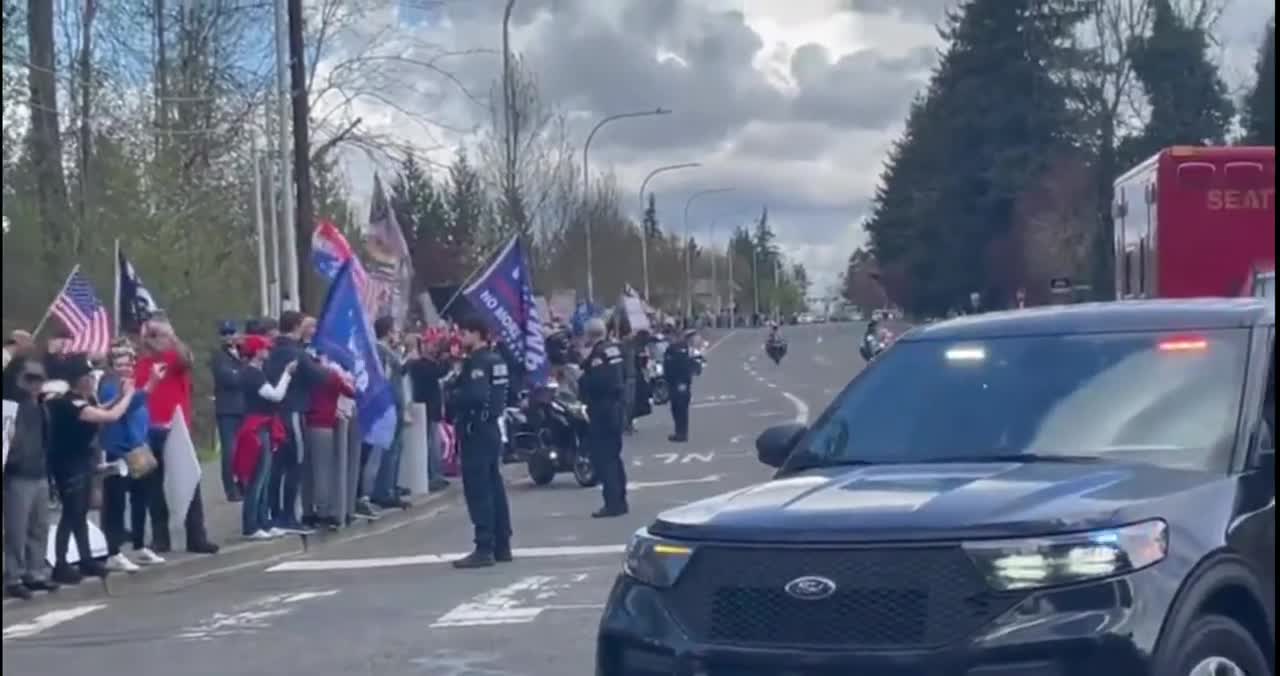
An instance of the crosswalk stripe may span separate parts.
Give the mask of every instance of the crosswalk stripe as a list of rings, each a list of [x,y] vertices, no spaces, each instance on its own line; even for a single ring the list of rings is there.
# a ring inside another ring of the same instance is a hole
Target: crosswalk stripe
[[[439,564],[447,563],[466,556],[465,552],[356,559],[309,560],[285,562],[267,569],[267,573],[296,572],[315,572],[349,570],[357,570]],[[626,545],[605,545],[601,546],[576,546],[517,548],[512,552],[517,559],[532,559],[618,555],[625,553]]]
[[[11,625],[3,629],[3,639],[28,638],[42,633],[62,624],[69,622],[107,607],[106,604],[89,604],[65,609],[51,611],[40,615],[28,622]]]

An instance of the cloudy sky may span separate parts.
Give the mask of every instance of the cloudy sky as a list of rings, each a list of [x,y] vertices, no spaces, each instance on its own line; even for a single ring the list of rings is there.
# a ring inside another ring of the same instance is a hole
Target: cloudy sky
[[[861,225],[886,149],[898,133],[910,99],[925,82],[940,42],[934,27],[952,0],[519,0],[512,28],[515,45],[539,76],[544,95],[570,114],[578,144],[595,121],[605,115],[664,107],[673,115],[618,121],[598,133],[591,150],[592,168],[613,167],[625,195],[635,195],[648,171],[669,163],[702,162],[703,168],[665,174],[652,182],[666,227],[681,226],[685,197],[698,189],[732,187],[736,191],[696,202],[690,220],[700,241],[716,223],[715,240],[724,243],[732,226],[747,222],[766,204],[785,253],[809,267],[818,293],[833,284],[849,253],[865,240]],[[502,0],[401,0],[392,22],[418,40],[457,49],[499,48]],[[440,96],[405,95],[397,104],[416,110],[430,108],[442,127],[427,132],[370,103],[359,114],[413,136],[424,146],[457,143],[488,117],[485,109],[453,93],[442,82]],[[1218,28],[1225,74],[1234,87],[1246,81],[1264,23],[1275,10],[1269,0],[1231,0]],[[485,93],[499,72],[500,59],[493,54],[466,57],[450,63],[460,79],[476,92]],[[370,178],[365,167],[351,167],[356,194],[367,193]]]

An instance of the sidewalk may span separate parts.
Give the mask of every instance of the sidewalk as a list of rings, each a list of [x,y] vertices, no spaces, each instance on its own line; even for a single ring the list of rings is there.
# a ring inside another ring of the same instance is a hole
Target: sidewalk
[[[201,489],[209,538],[221,548],[217,555],[190,554],[185,551],[186,535],[181,523],[171,529],[172,552],[162,554],[167,563],[144,568],[136,573],[111,573],[106,580],[86,580],[79,585],[64,587],[52,594],[38,594],[30,601],[4,599],[3,607],[81,600],[103,596],[118,596],[135,590],[153,588],[169,584],[180,586],[191,581],[305,553],[309,548],[361,535],[415,518],[430,516],[434,512],[422,509],[429,505],[444,505],[449,498],[461,495],[460,484],[455,480],[450,488],[437,493],[409,496],[412,509],[384,512],[378,521],[358,521],[350,527],[331,532],[320,532],[307,536],[287,536],[263,542],[246,541],[240,534],[241,504],[226,501],[221,483],[219,465],[214,462],[203,465]],[[58,514],[53,512],[50,533],[56,526]],[[90,520],[97,524],[100,514],[91,511]]]

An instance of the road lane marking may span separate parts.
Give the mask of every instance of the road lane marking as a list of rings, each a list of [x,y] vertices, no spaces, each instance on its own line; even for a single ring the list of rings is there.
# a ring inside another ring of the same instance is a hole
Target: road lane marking
[[[794,420],[796,424],[804,425],[808,423],[810,411],[808,404],[798,397],[788,392],[784,391],[780,393],[791,402],[795,409],[795,415]]]
[[[521,607],[519,597],[524,596],[539,596],[556,578],[548,576],[534,576],[525,578],[507,586],[488,591],[454,608],[429,626],[433,628],[483,626],[510,624],[527,624],[537,619],[544,609],[539,607]]]
[[[487,591],[456,607],[429,626],[434,629],[503,625],[530,624],[547,611],[600,611],[604,605],[597,603],[553,603],[565,592],[569,592],[582,586],[589,577],[585,572],[570,576],[542,575],[527,577],[507,586]]]
[[[69,608],[47,612],[38,616],[27,622],[11,625],[3,629],[3,639],[30,638],[63,624],[108,607],[104,604],[89,604]]]
[[[271,629],[271,620],[290,614],[298,604],[308,601],[335,596],[340,592],[335,589],[269,595],[256,600],[242,606],[232,613],[215,613],[207,620],[198,624],[189,626],[180,631],[176,638],[186,640],[208,640],[233,636],[239,637],[264,632]]]
[[[415,555],[359,559],[303,560],[282,563],[268,569],[267,573],[296,572],[320,572],[350,570],[361,570],[449,563],[465,556],[469,552]],[[621,555],[625,553],[626,545],[582,545],[572,546],[516,548],[512,554],[518,559],[542,559]]]
[[[740,400],[725,400],[709,401],[691,405],[690,408],[696,409],[700,409],[717,407],[747,405],[758,403],[759,399],[742,399]]]
[[[728,339],[738,333],[736,329],[731,331],[722,337],[705,350],[703,354],[708,354],[716,349]]]
[[[717,474],[695,479],[672,480],[643,482],[629,482],[627,488],[632,491],[641,489],[699,484],[720,482],[723,478],[722,475]]]

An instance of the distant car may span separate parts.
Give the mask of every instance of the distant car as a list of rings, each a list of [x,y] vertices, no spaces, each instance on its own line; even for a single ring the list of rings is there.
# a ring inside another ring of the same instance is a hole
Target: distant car
[[[786,425],[766,430],[755,442],[761,462],[779,469],[773,480],[664,512],[634,536],[603,615],[597,642],[596,676],[854,676],[1275,676],[1275,305],[1252,298],[1187,301],[1138,301],[991,313],[915,329],[858,374],[811,427]]]

